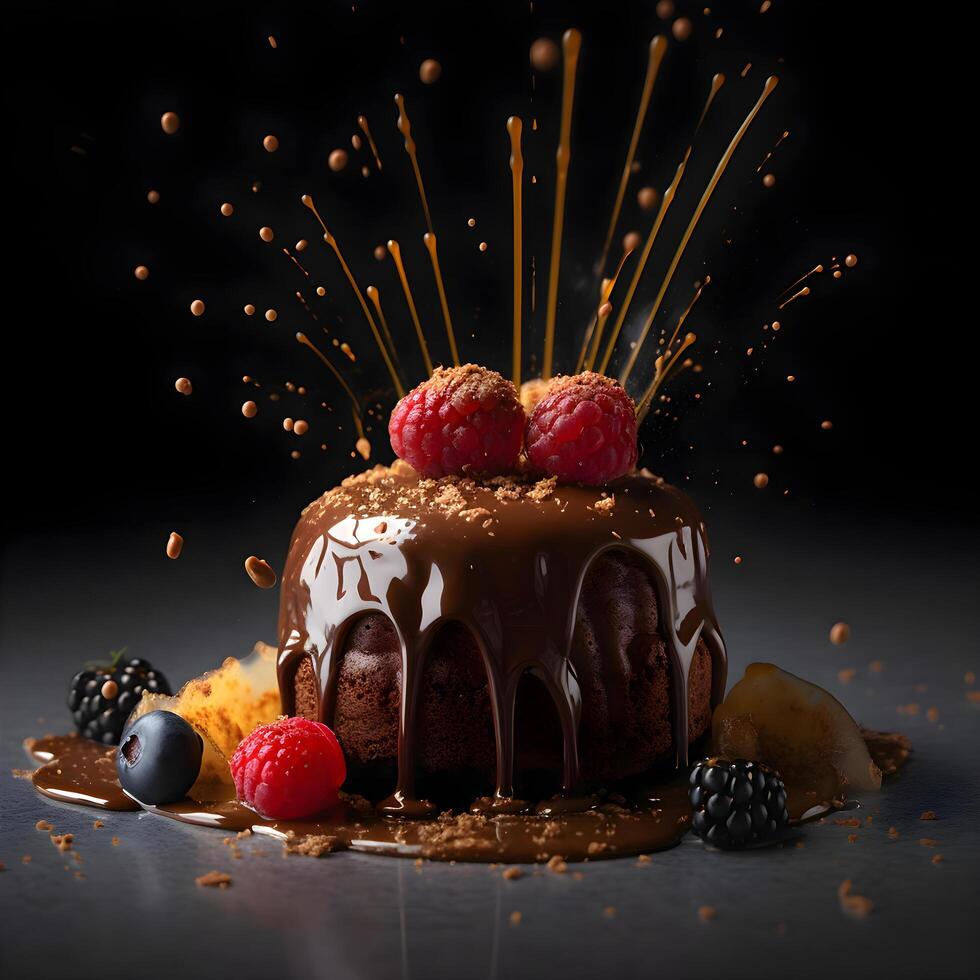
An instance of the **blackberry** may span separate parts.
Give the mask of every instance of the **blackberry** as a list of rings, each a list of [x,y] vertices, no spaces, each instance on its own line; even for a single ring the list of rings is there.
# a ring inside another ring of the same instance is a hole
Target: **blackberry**
[[[786,807],[786,790],[779,773],[758,762],[709,758],[694,764],[690,776],[690,799],[694,812],[692,830],[696,836],[713,845],[725,849],[737,849],[777,838],[786,827],[789,819]]]
[[[78,731],[82,736],[107,745],[118,745],[126,719],[139,701],[144,691],[168,695],[172,693],[166,678],[146,660],[137,658],[121,663],[122,651],[113,654],[109,665],[91,665],[76,674],[71,681],[67,702]],[[113,686],[106,688],[107,682],[112,682]]]

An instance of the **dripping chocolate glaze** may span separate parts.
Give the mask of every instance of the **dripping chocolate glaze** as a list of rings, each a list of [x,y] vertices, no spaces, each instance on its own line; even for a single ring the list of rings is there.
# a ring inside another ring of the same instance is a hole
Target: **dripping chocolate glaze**
[[[387,815],[424,816],[435,808],[415,795],[417,707],[426,654],[441,625],[456,621],[472,631],[486,668],[496,742],[496,787],[487,809],[508,810],[514,795],[514,709],[519,681],[528,671],[542,681],[556,707],[564,741],[563,794],[574,795],[581,775],[577,742],[582,701],[570,652],[580,590],[591,561],[609,549],[624,549],[641,557],[653,573],[671,665],[672,741],[678,766],[686,763],[688,742],[688,676],[699,637],[704,640],[712,657],[712,705],[723,697],[726,677],[725,650],[713,612],[707,576],[708,545],[703,521],[689,497],[655,477],[637,474],[600,489],[501,479],[484,483],[456,478],[421,481],[410,467],[397,461],[392,468],[379,467],[346,481],[307,507],[295,529],[283,575],[279,630],[279,683],[284,713],[294,714],[294,675],[303,657],[311,657],[319,683],[319,714],[330,725],[346,631],[363,615],[373,612],[388,616],[398,636],[402,659],[397,785],[378,810]]]

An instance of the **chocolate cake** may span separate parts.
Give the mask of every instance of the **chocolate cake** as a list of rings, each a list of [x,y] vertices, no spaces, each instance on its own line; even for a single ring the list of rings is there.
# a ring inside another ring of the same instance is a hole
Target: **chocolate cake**
[[[688,747],[709,729],[712,707],[723,696],[727,661],[711,605],[707,574],[708,546],[703,522],[689,497],[648,473],[629,476],[598,489],[520,477],[420,479],[410,465],[397,461],[348,479],[306,507],[295,530],[283,576],[279,629],[279,682],[283,712],[326,722],[335,729],[347,757],[350,787],[390,779],[380,812],[423,816],[434,808],[423,795],[440,780],[471,788],[488,809],[517,809],[529,787],[548,786],[567,795],[642,774],[656,767],[686,764]]]

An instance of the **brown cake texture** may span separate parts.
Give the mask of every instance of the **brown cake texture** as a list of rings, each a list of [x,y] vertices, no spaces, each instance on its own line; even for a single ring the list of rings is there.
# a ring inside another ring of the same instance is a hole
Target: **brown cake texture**
[[[603,786],[684,760],[689,745],[708,732],[713,704],[724,684],[725,654],[709,605],[704,528],[688,497],[653,477],[635,477],[604,491],[531,482],[489,485],[461,479],[421,480],[404,466],[349,481],[308,508],[297,527],[284,576],[280,629],[280,685],[284,711],[332,724],[346,754],[350,785],[390,784],[397,775],[406,663],[419,663],[408,731],[413,772],[491,793],[499,763],[494,703],[513,710],[513,782],[519,793],[533,776],[551,775],[551,789],[559,789],[567,747],[560,715],[565,702],[575,705],[575,778],[581,787]],[[575,696],[556,696],[554,676],[536,666],[534,643],[561,634],[560,621],[563,601],[569,603],[567,661]],[[442,618],[424,641],[411,632],[417,605],[424,606],[432,566],[443,570]],[[507,644],[525,630],[534,637],[526,661]],[[513,612],[523,593],[509,581],[537,564],[526,579],[530,602]],[[687,704],[676,705],[681,660],[687,671]],[[501,694],[501,678],[519,674],[511,700]],[[507,615],[511,631],[494,632],[494,618]],[[395,516],[407,515],[404,536],[394,534]],[[673,743],[678,730],[687,736],[682,749]]]

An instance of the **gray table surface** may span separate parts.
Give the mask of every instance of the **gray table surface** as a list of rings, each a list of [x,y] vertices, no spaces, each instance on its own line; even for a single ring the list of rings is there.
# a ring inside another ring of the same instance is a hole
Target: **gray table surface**
[[[348,853],[317,860],[283,856],[275,841],[248,840],[234,861],[220,834],[145,815],[101,813],[45,800],[9,771],[24,764],[22,737],[68,728],[63,699],[73,665],[121,643],[159,663],[178,682],[274,633],[276,596],[259,593],[239,573],[241,544],[221,528],[190,528],[180,564],[159,559],[162,539],[156,530],[98,537],[20,538],[5,550],[0,621],[3,671],[0,691],[0,910],[0,970],[5,978],[117,976],[452,977],[592,976],[622,971],[649,976],[826,976],[846,968],[851,976],[955,977],[973,974],[980,857],[977,745],[980,706],[967,700],[964,671],[980,671],[976,536],[959,529],[904,522],[900,529],[859,527],[813,513],[774,534],[741,522],[733,509],[711,519],[715,600],[729,647],[732,680],[753,660],[771,660],[827,687],[867,726],[906,731],[914,742],[914,761],[880,793],[863,795],[860,830],[828,823],[807,829],[803,846],[740,854],[711,853],[692,840],[640,867],[631,859],[585,864],[580,879],[531,867],[514,882],[487,866],[430,864]],[[875,904],[871,916],[859,922],[841,913],[836,888],[846,878]],[[82,864],[67,861],[34,825],[41,818],[74,835]],[[233,886],[223,891],[195,887],[195,877],[213,868],[233,874]],[[828,628],[841,618],[852,625],[852,640],[841,648],[828,644]],[[266,555],[282,549],[283,527],[271,527],[249,538],[270,534]],[[858,671],[846,687],[837,676],[846,666]],[[716,908],[714,921],[699,920],[702,904]],[[936,823],[917,819],[926,808],[939,812]],[[896,710],[911,702],[921,707],[914,716]],[[922,836],[938,839],[938,848],[920,846]]]

